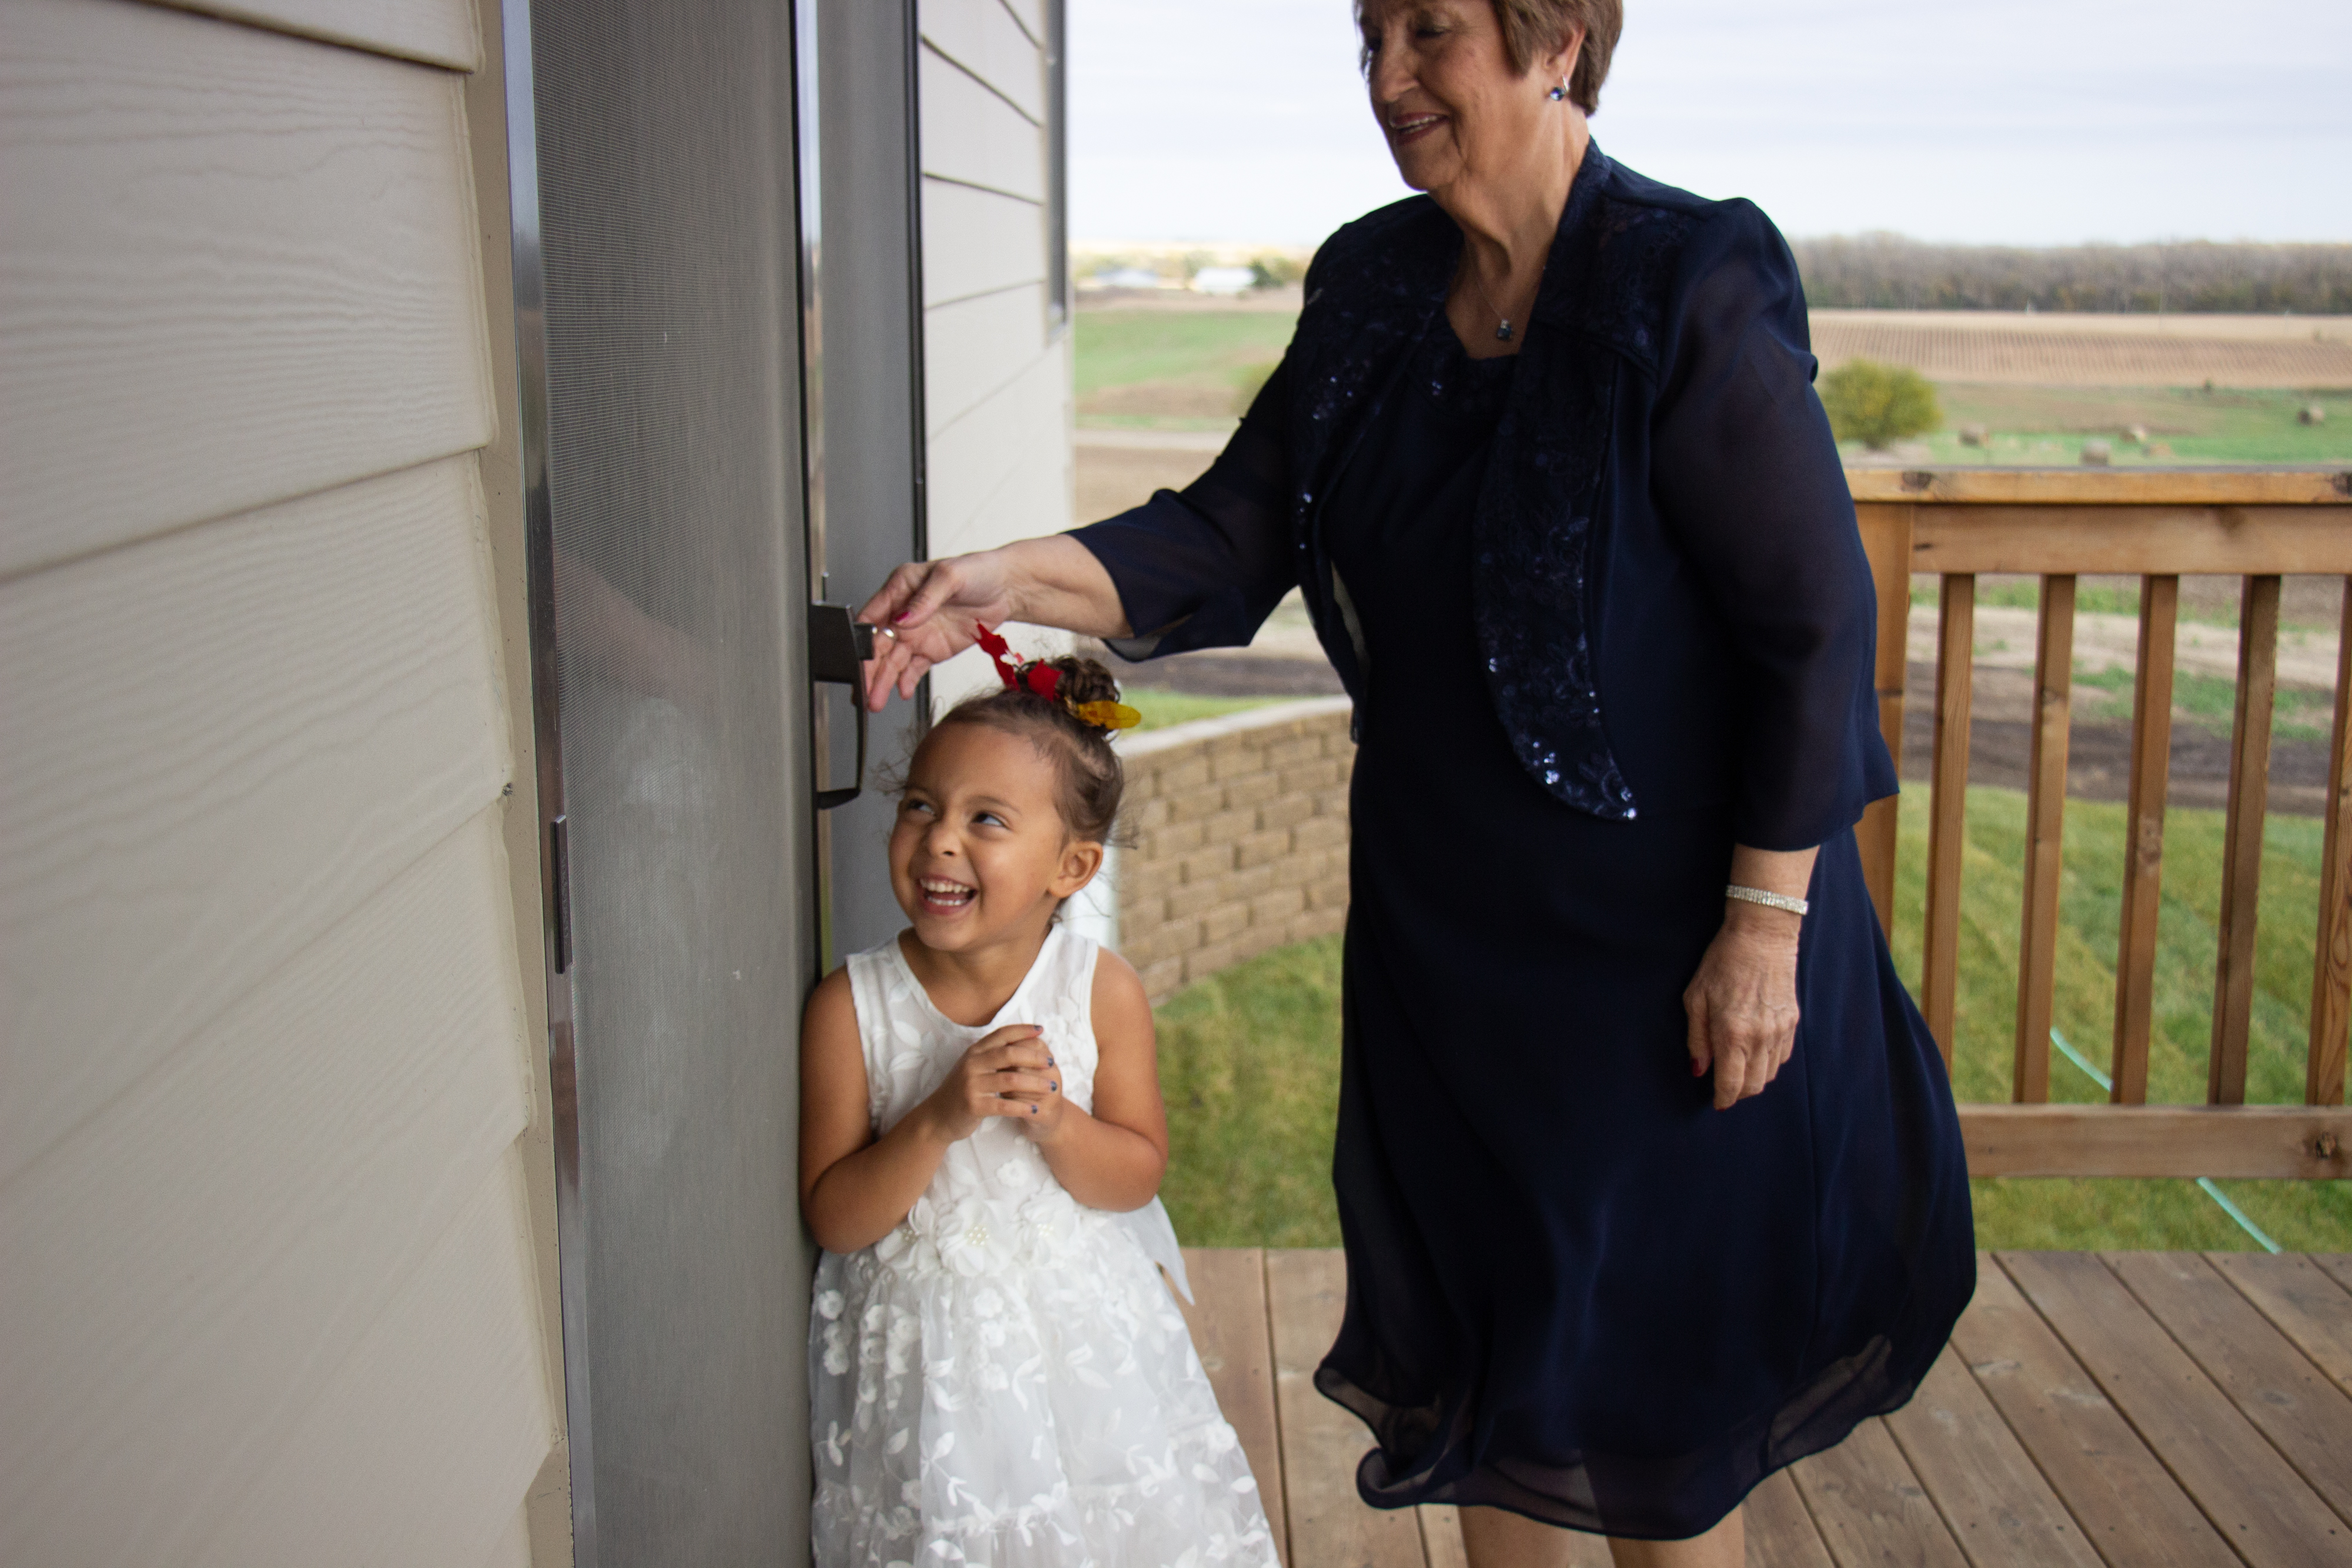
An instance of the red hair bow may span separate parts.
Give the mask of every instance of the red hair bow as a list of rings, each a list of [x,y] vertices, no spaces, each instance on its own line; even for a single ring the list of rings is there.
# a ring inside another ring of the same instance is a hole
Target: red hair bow
[[[1007,687],[1026,689],[1049,700],[1056,700],[1062,672],[1041,662],[1019,664],[1010,658],[1010,646],[1003,639],[986,627],[976,623],[976,640],[980,647],[991,655],[1003,683]]]

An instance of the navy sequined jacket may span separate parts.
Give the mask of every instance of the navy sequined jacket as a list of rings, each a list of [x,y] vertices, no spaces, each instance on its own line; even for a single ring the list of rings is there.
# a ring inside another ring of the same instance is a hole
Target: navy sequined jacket
[[[1473,611],[1494,710],[1528,774],[1565,804],[1605,819],[1729,806],[1736,841],[1767,850],[1809,848],[1853,824],[1866,803],[1895,789],[1874,692],[1874,591],[1834,443],[1813,388],[1807,318],[1793,257],[1768,219],[1747,201],[1706,202],[1610,162],[1596,144],[1587,149],[1546,267],[1476,506]],[[1075,534],[1108,569],[1136,637],[1113,645],[1130,659],[1246,643],[1294,585],[1360,716],[1379,678],[1327,548],[1324,504],[1358,437],[1427,332],[1451,330],[1442,308],[1462,244],[1459,228],[1423,195],[1345,225],[1317,254],[1294,340],[1233,440],[1200,481]]]

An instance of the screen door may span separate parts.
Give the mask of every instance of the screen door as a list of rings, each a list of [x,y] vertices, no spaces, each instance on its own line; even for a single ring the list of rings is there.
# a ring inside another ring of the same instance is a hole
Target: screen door
[[[796,1563],[807,1557],[804,1362],[809,1260],[794,1199],[797,1014],[815,958],[803,535],[792,11],[772,0],[509,0],[507,37],[527,474],[536,548],[534,647],[554,958],[551,985],[565,1359],[577,1563],[608,1568]]]

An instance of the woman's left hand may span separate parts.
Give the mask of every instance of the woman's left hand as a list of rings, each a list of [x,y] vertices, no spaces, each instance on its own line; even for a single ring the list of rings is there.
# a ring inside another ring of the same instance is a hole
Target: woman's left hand
[[[1715,1071],[1714,1105],[1719,1111],[1762,1092],[1792,1054],[1800,1011],[1795,992],[1801,918],[1793,914],[1748,904],[1733,904],[1683,997],[1688,1020],[1687,1046],[1694,1077]]]

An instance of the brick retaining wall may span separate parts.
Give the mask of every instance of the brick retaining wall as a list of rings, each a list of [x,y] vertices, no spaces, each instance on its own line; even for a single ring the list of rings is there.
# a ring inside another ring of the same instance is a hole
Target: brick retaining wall
[[[1154,1002],[1183,985],[1266,949],[1340,930],[1347,901],[1348,780],[1352,763],[1349,700],[1339,697],[1288,703],[1139,735],[1120,744],[1128,784],[1121,822],[1128,842],[1118,853],[1116,877],[1118,949],[1136,966]]]

